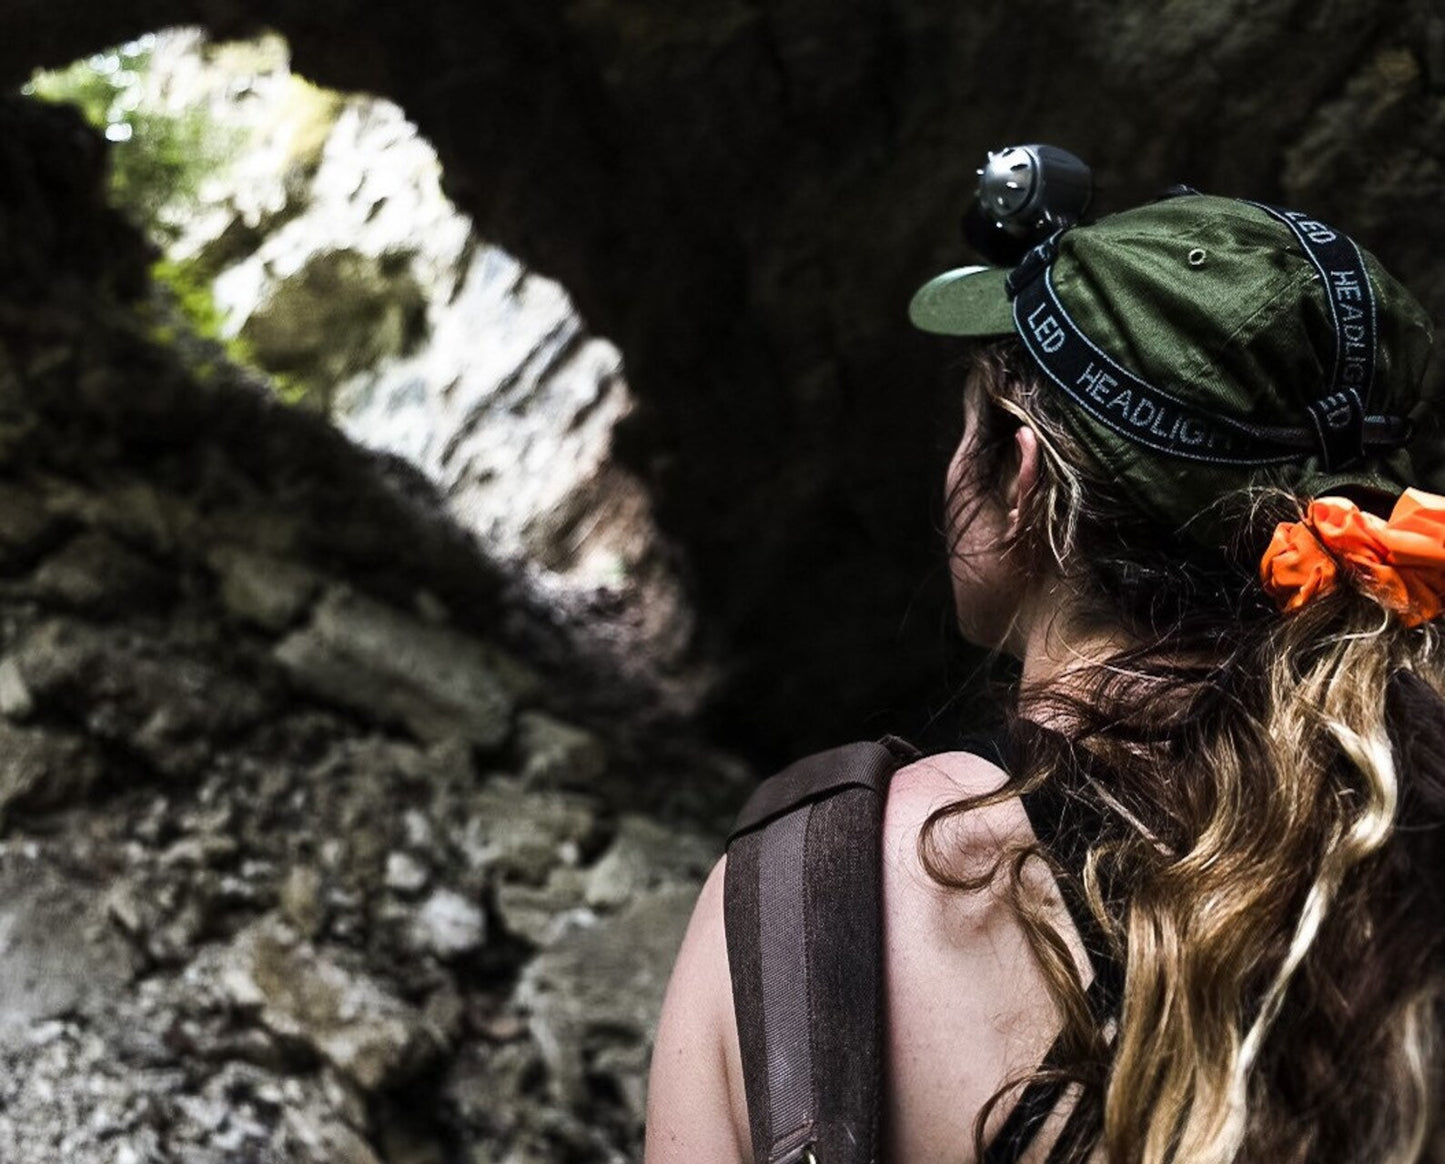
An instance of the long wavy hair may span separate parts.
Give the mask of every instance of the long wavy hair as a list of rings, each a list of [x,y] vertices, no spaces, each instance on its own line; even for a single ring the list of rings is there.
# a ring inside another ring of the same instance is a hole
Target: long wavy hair
[[[1010,779],[996,792],[935,811],[919,838],[923,860],[936,881],[965,891],[1004,879],[1055,1001],[1063,1032],[1048,1067],[1002,1088],[979,1115],[974,1138],[981,1158],[987,1117],[1030,1079],[1046,1076],[1070,1083],[1084,1133],[1064,1148],[1067,1160],[1204,1164],[1257,1161],[1381,1164],[1445,1160],[1445,724],[1445,643],[1439,623],[1409,630],[1352,584],[1283,617],[1261,589],[1257,564],[1277,521],[1299,516],[1304,500],[1275,489],[1227,498],[1230,543],[1213,549],[1172,533],[1140,511],[1059,422],[1058,403],[1016,340],[981,347],[968,370],[984,397],[974,455],[949,501],[950,528],[959,529],[1001,479],[1018,425],[1036,430],[1043,463],[1010,552],[1025,570],[1057,571],[1078,603],[1078,614],[1129,644],[1069,679],[1068,690],[1020,690],[1010,729]],[[1002,855],[978,876],[960,874],[946,852],[951,817],[1051,784],[1098,805],[1099,833],[1088,840],[1081,877],[1036,843]],[[1110,1017],[1090,1010],[1083,975],[1024,874],[1033,860],[1045,861],[1087,911],[1124,973],[1121,1009]]]

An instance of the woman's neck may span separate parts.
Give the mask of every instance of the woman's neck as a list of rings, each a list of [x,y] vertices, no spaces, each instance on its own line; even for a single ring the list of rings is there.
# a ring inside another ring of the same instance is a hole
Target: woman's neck
[[[1026,709],[1032,695],[1069,694],[1078,688],[1079,682],[1129,644],[1122,628],[1097,625],[1096,620],[1082,617],[1082,604],[1061,582],[1056,581],[1037,589],[1021,606],[1010,643],[1011,650],[1022,659],[1021,705]],[[1052,718],[1044,708],[1039,708],[1044,718]]]

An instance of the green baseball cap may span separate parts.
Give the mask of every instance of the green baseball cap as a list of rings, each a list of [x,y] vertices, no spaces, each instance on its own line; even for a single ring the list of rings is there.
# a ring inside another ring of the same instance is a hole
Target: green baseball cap
[[[1346,236],[1308,216],[1263,205],[1190,192],[1056,233],[1012,269],[967,267],[941,274],[920,288],[910,304],[911,321],[926,332],[977,338],[1017,335],[1069,406],[1061,410],[1068,428],[1147,513],[1206,540],[1218,539],[1215,503],[1250,485],[1275,484],[1311,497],[1349,489],[1399,493],[1430,471],[1412,435],[1425,410],[1422,382],[1432,340],[1430,321],[1417,301],[1373,258]]]

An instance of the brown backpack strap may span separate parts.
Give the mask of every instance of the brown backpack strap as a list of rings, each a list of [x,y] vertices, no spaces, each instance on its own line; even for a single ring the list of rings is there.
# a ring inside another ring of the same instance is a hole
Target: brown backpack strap
[[[891,736],[881,743],[859,743],[804,758],[761,785],[745,807],[729,843],[725,887],[725,926],[754,1154],[757,1164],[816,1161],[822,1164],[867,1164],[877,1158],[881,1052],[881,822],[888,778],[919,753]]]

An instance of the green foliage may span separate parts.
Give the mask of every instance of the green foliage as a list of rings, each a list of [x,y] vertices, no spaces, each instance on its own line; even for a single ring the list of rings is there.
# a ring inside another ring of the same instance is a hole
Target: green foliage
[[[153,265],[151,271],[153,280],[168,287],[173,297],[173,305],[198,335],[211,339],[220,339],[223,319],[215,300],[211,285],[195,264],[177,262],[164,257]]]
[[[250,320],[240,335],[229,336],[212,288],[219,269],[257,247],[265,231],[276,227],[275,216],[263,224],[236,218],[220,236],[184,258],[166,256],[152,266],[155,309],[147,332],[153,341],[205,353],[193,371],[203,376],[219,357],[265,372],[280,399],[327,414],[332,407],[336,384],[375,353],[408,349],[425,329],[425,306],[403,255],[381,264],[345,252],[324,256],[278,293],[279,309]],[[110,201],[124,210],[165,251],[182,239],[186,222],[203,209],[206,179],[221,174],[246,147],[250,137],[202,97],[177,108],[164,61],[152,67],[159,41],[149,36],[56,70],[36,73],[25,91],[42,100],[71,104],[110,141]],[[287,72],[284,102],[275,117],[289,128],[284,166],[287,184],[299,187],[282,213],[298,212],[344,102],[342,95],[318,88],[289,73],[285,42],[269,35],[258,40],[204,46],[204,66],[234,80]],[[209,342],[192,346],[190,335]]]
[[[151,272],[153,283],[162,293],[169,306],[197,336],[220,344],[227,358],[236,363],[255,366],[255,358],[250,346],[242,337],[226,337],[222,330],[224,318],[215,300],[210,279],[198,264],[163,258],[152,265]]]
[[[163,245],[178,236],[178,223],[197,206],[200,187],[205,178],[227,164],[242,143],[235,131],[222,128],[201,108],[161,112],[147,99],[152,40],[146,38],[78,61],[61,70],[36,73],[26,91],[44,100],[73,104],[111,143],[111,200],[131,214],[139,226]]]
[[[312,386],[288,373],[264,369],[252,344],[245,335],[227,336],[223,333],[224,316],[216,304],[210,279],[200,264],[163,258],[154,263],[150,271],[156,294],[148,320],[147,338],[158,344],[177,347],[179,354],[188,359],[190,371],[203,383],[216,373],[216,359],[264,371],[273,392],[286,403],[324,411],[323,401],[319,400]],[[198,347],[192,342],[195,337],[207,342]]]

